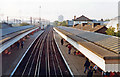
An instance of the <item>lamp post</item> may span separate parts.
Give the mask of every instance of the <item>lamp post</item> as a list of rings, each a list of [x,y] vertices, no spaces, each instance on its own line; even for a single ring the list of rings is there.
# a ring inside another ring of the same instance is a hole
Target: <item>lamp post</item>
[[[40,16],[41,9],[41,5],[39,8],[39,23],[41,27],[41,14]]]

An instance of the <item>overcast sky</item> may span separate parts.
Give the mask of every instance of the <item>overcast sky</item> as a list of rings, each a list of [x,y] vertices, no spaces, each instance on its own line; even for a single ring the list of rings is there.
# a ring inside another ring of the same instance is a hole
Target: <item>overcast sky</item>
[[[37,17],[41,16],[42,18],[47,19],[52,21],[57,20],[59,15],[63,15],[65,20],[69,19],[73,19],[74,15],[76,15],[78,17],[82,15],[84,15],[91,19],[99,19],[103,18],[104,19],[108,19],[108,18],[110,19],[116,17],[118,14],[118,1],[120,0],[1,0],[0,3],[0,16],[1,14],[2,18],[6,18],[8,16],[11,18],[16,18],[14,17],[20,18]],[[41,6],[41,11],[39,7]]]

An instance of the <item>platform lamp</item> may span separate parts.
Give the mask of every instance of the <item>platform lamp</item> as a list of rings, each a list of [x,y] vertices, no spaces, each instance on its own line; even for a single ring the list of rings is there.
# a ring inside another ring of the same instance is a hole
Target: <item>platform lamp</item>
[[[41,12],[40,14],[41,10],[41,6],[40,4],[39,11],[39,24],[41,27]]]
[[[7,22],[8,24],[9,17],[7,15]]]

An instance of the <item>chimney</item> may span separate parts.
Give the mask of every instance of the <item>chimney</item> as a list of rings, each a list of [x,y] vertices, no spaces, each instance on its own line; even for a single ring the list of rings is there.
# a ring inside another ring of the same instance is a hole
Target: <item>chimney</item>
[[[74,21],[76,18],[76,16],[74,16],[73,23],[73,27],[75,27],[75,21]]]
[[[103,21],[103,19],[100,20]]]
[[[76,19],[76,16],[74,16],[74,19]]]
[[[94,28],[94,23],[92,23],[92,28]]]

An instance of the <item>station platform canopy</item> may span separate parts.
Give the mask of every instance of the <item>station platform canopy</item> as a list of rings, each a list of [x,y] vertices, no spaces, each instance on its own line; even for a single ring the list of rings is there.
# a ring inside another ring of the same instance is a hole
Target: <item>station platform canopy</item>
[[[64,39],[69,41],[76,49],[80,50],[83,54],[84,55],[89,59],[95,64],[99,67],[104,71],[110,71],[108,72],[112,71],[112,72],[116,71],[116,72],[120,71],[119,67],[120,65],[120,58],[119,53],[120,55],[119,51],[120,53],[119,47],[120,49],[120,44],[119,42],[120,38],[113,36],[97,33],[88,31],[80,30],[75,28],[67,27],[60,26],[55,28],[61,36],[63,36]],[[69,39],[69,38],[73,40],[72,41],[70,40]],[[73,42],[75,41],[76,43]]]

